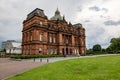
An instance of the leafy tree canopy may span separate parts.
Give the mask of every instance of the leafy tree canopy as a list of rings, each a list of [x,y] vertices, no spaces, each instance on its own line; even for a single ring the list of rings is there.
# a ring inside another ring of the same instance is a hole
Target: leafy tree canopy
[[[118,38],[112,38],[110,42],[110,46],[108,48],[111,50],[116,51],[120,51],[120,37]]]
[[[101,49],[102,49],[100,44],[97,44],[93,46],[93,51],[101,51]]]

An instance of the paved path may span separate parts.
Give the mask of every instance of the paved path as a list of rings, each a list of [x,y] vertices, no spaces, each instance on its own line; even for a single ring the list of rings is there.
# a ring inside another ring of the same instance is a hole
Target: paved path
[[[0,58],[0,80],[4,80],[3,79],[17,74],[28,70],[34,68],[38,66],[40,66],[47,63],[47,59],[49,63],[58,61],[71,59],[78,58],[84,58],[91,57],[104,56],[119,55],[120,55],[120,54],[103,54],[105,55],[100,55],[86,56],[71,57],[63,57],[49,58],[42,58],[42,60],[41,62],[41,58],[35,59],[35,62],[34,59],[30,59],[19,61],[10,60],[9,58]]]
[[[5,80],[3,79],[17,74],[28,70],[34,68],[38,66],[40,66],[46,63],[34,62],[28,60],[16,61],[11,60],[8,58],[0,58],[0,80]]]
[[[71,59],[80,58],[84,58],[93,57],[106,56],[119,55],[120,55],[120,54],[103,54],[101,55],[96,55],[86,56],[82,56],[70,57],[60,57],[50,58],[39,58],[35,59],[35,62],[43,62],[47,62],[47,59],[49,63],[59,61]],[[31,62],[33,62],[33,59],[30,59],[32,60],[28,60]],[[40,60],[42,59],[42,61]]]

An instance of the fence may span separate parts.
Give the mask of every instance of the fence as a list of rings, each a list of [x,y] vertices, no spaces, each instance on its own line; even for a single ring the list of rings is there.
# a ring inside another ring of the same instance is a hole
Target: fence
[[[42,58],[39,58],[39,60],[35,58],[33,58],[33,60],[34,62],[39,61],[40,62],[45,62],[49,63],[49,58],[44,59],[44,61],[43,60]]]

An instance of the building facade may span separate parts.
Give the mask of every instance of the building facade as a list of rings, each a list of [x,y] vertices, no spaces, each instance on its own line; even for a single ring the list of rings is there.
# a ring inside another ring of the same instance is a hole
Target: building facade
[[[2,43],[2,49],[5,49],[7,54],[21,54],[21,42],[18,42],[14,40],[8,40],[3,42]]]
[[[85,30],[80,23],[73,25],[65,20],[65,17],[60,15],[60,11],[57,9],[53,17],[49,19],[47,17],[44,13],[44,11],[38,8],[32,11],[32,12],[28,14],[26,20],[23,21],[22,39],[22,54],[25,55],[48,55],[52,54],[65,55],[85,55],[86,51],[85,36]]]

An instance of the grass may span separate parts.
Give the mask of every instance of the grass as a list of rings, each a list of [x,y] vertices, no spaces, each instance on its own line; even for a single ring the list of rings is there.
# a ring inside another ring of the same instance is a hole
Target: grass
[[[84,58],[74,59],[62,61],[57,62],[48,64],[42,66],[28,71],[21,74],[19,74],[13,77],[6,79],[7,80],[120,80],[120,55],[116,55],[118,56],[110,56],[102,57],[88,58]]]

